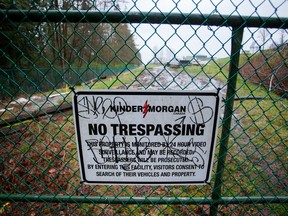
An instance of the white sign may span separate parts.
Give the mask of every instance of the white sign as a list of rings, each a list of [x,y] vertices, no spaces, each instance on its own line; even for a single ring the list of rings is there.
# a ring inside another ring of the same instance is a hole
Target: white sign
[[[84,183],[111,184],[205,184],[210,182],[217,131],[218,114],[220,101],[220,95],[216,92],[162,91],[75,91],[73,98],[73,107],[78,146],[78,152],[82,179]]]

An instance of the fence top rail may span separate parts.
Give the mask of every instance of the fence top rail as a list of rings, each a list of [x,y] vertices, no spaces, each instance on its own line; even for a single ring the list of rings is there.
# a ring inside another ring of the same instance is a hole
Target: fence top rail
[[[207,14],[196,14],[174,13],[148,12],[122,12],[118,11],[108,12],[91,11],[81,10],[18,10],[12,9],[10,10],[0,10],[0,18],[2,21],[23,22],[83,22],[81,23],[92,22],[96,23],[100,22],[121,23],[127,23],[170,24],[193,25],[219,26],[232,27],[251,27],[274,28],[281,28],[288,29],[288,18],[274,17],[265,17],[243,16],[229,15]]]

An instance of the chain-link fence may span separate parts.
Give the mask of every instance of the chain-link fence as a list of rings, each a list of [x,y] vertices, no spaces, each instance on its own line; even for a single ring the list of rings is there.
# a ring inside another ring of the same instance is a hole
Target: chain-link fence
[[[0,113],[1,118],[0,127],[0,215],[182,215],[286,215],[288,210],[287,170],[288,120],[287,97],[288,75],[287,63],[288,51],[287,43],[288,35],[287,1],[171,1],[88,1],[84,0],[22,1],[0,0],[0,84],[1,88]],[[224,94],[211,183],[206,185],[87,185],[81,183],[71,103],[71,89],[131,89],[143,91],[156,90],[219,90]]]

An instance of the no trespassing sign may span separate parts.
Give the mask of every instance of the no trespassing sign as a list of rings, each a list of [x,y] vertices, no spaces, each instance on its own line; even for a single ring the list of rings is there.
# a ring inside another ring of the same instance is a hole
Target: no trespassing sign
[[[204,91],[195,92],[185,91],[87,91],[74,91],[73,98],[73,109],[82,182],[90,184],[205,184],[210,182],[214,154],[220,103],[220,97],[218,92]]]

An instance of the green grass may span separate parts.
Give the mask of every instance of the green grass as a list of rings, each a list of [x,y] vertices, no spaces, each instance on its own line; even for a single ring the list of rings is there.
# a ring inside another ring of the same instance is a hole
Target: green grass
[[[126,71],[116,76],[112,76],[108,77],[105,79],[100,80],[95,83],[91,83],[91,85],[87,87],[89,88],[94,89],[113,89],[121,87],[125,88],[129,88],[137,79],[137,78],[141,73],[142,71],[147,70],[148,70],[154,67],[156,65],[150,64],[152,65],[145,66],[141,66],[138,68],[130,71]]]
[[[279,95],[267,91],[265,87],[253,84],[238,75],[236,90],[236,97],[259,97],[264,99],[256,100],[251,100],[235,101],[232,128],[228,149],[224,178],[223,196],[248,196],[283,195],[288,195],[285,186],[285,180],[287,177],[287,167],[285,164],[287,160],[288,134],[288,103],[286,99],[282,100]],[[184,69],[192,76],[207,76],[211,78],[220,80],[225,86],[227,82],[228,72],[229,58],[224,58],[203,66],[192,66]],[[245,64],[246,57],[241,55],[240,64]]]

